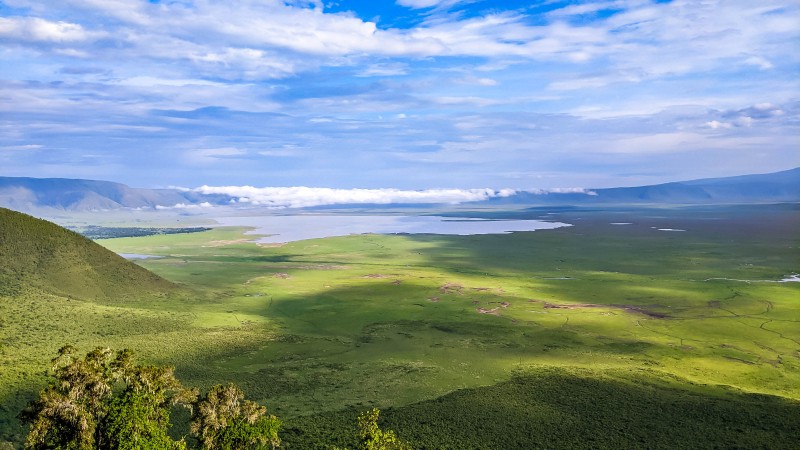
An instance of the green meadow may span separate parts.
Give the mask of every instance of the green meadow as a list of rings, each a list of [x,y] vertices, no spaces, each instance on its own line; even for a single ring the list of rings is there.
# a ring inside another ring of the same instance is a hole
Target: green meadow
[[[195,233],[98,240],[101,245],[116,252],[159,256],[136,263],[180,286],[173,292],[122,301],[26,293],[4,298],[0,318],[0,414],[2,439],[18,441],[22,432],[14,416],[44,384],[43,372],[58,348],[67,342],[87,351],[97,345],[133,349],[147,362],[174,365],[183,384],[204,388],[231,380],[286,422],[286,448],[324,448],[326,444],[353,445],[347,436],[358,412],[372,406],[383,409],[386,423],[419,448],[648,447],[693,447],[709,438],[709,446],[780,447],[797,440],[800,427],[800,283],[779,281],[800,271],[800,209],[795,205],[750,206],[597,210],[583,209],[539,209],[459,213],[470,217],[559,220],[573,227],[498,235],[454,236],[428,235],[356,235],[271,245],[256,245],[245,228],[230,227]]]

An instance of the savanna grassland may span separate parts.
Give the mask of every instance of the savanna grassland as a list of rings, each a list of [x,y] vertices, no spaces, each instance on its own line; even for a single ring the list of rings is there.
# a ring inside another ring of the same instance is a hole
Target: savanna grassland
[[[601,210],[557,208],[459,213],[470,217],[551,219],[574,224],[566,228],[500,235],[458,236],[418,235],[360,235],[257,246],[245,228],[219,228],[205,232],[99,240],[112,251],[160,256],[137,263],[179,287],[125,300],[22,292],[2,298],[0,317],[0,397],[3,439],[18,440],[21,432],[14,416],[44,383],[42,373],[53,354],[65,342],[87,350],[97,345],[132,349],[149,362],[174,365],[182,382],[202,389],[230,380],[287,422],[283,437],[286,448],[313,448],[333,444],[351,446],[355,415],[372,405],[384,410],[384,421],[417,448],[649,447],[791,447],[800,435],[800,283],[777,282],[800,271],[800,209],[795,205],[759,205],[755,206]]]

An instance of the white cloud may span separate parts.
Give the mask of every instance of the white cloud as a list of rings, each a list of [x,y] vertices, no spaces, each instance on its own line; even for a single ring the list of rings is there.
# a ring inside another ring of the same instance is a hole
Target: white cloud
[[[178,203],[172,206],[156,205],[155,208],[157,210],[172,210],[176,209],[183,210],[200,209],[211,208],[215,206],[208,202],[201,202],[203,203],[195,204]]]
[[[774,65],[770,61],[762,57],[757,56],[753,56],[746,59],[745,63],[753,65],[758,67],[763,70],[773,69]]]
[[[302,156],[302,152],[308,149],[295,145],[290,144],[286,144],[278,148],[273,148],[259,151],[258,154],[263,156],[272,157],[297,157]]]
[[[398,0],[395,2],[399,5],[415,9],[449,6],[459,3],[464,0]]]
[[[362,77],[385,76],[391,76],[404,75],[409,72],[406,64],[394,63],[378,63],[369,65],[358,73],[357,76]]]
[[[197,86],[222,87],[227,86],[227,84],[200,79],[187,79],[165,78],[159,78],[151,76],[138,76],[120,80],[115,83],[127,86],[143,87],[148,88],[158,86],[172,86],[176,87]]]
[[[491,98],[471,96],[447,96],[443,97],[437,97],[430,100],[440,105],[470,105],[478,107],[482,107],[500,104],[504,103],[504,100],[500,100]]]
[[[238,203],[280,208],[289,207],[293,208],[341,204],[380,204],[403,203],[458,203],[484,200],[495,197],[506,197],[514,194],[516,190],[470,189],[441,189],[419,190],[377,189],[343,189],[300,187],[265,187],[261,188],[250,186],[202,186],[192,191],[204,194],[224,194],[237,198]]]
[[[706,124],[709,128],[714,129],[725,129],[732,128],[732,124],[731,124],[727,122],[722,122],[715,120],[711,120],[713,121],[706,122]]]
[[[267,187],[239,186],[203,186],[190,190],[202,194],[224,194],[235,198],[236,204],[243,205],[263,206],[274,208],[296,208],[343,204],[389,204],[406,203],[429,204],[454,204],[487,200],[493,198],[509,197],[521,192],[526,192],[538,195],[566,193],[576,193],[596,196],[594,192],[581,188],[531,189],[527,190],[507,189],[440,189],[418,190],[383,189],[342,189],[303,187]]]
[[[330,13],[309,1],[239,0],[228,2],[193,0],[150,2],[144,0],[2,0],[8,11],[22,11],[30,17],[0,17],[2,143],[7,159],[114,151],[113,158],[150,177],[188,185],[272,182],[292,186],[328,180],[335,186],[459,187],[464,179],[488,186],[529,186],[525,180],[507,182],[510,173],[583,171],[588,167],[629,167],[629,161],[683,168],[679,154],[728,151],[742,161],[752,156],[753,142],[762,142],[760,161],[790,160],[794,147],[784,143],[797,137],[797,108],[788,99],[798,98],[796,76],[799,5],[777,0],[723,0],[655,2],[651,0],[580,2],[534,18],[524,6],[496,3],[488,15],[486,2],[464,1],[452,12],[453,0],[401,0],[408,7],[378,26],[354,13]],[[47,153],[7,150],[29,142],[45,145]],[[183,163],[188,167],[182,180],[172,179]],[[697,110],[664,113],[684,104]],[[613,15],[595,13],[606,7],[616,10]],[[585,185],[573,180],[548,184]],[[64,70],[91,66],[92,72]]]
[[[697,148],[699,143],[702,149],[702,142],[706,139],[703,135],[687,132],[671,132],[669,133],[656,133],[631,137],[623,137],[618,139],[614,139],[605,149],[606,152],[615,153],[645,154],[684,151],[691,148]]]
[[[127,58],[192,62],[212,76],[253,79],[283,77],[324,65],[349,65],[380,57],[483,56],[507,65],[510,57],[584,65],[602,57],[612,79],[619,72],[621,81],[636,82],[646,79],[739,64],[771,69],[775,59],[789,53],[775,43],[796,32],[786,15],[770,14],[779,3],[745,7],[738,2],[685,3],[679,1],[657,5],[650,2],[600,2],[570,6],[549,13],[551,24],[531,25],[524,14],[504,12],[463,19],[456,15],[437,15],[411,29],[378,29],[376,24],[348,14],[334,14],[276,1],[240,0],[234,3],[197,1],[149,3],[124,0],[71,0],[53,8],[51,15],[76,17],[75,8],[105,27],[104,33],[117,44],[110,47],[70,49],[76,55],[89,54],[112,61]],[[55,21],[35,17],[21,18],[0,19],[0,33],[16,39],[53,42],[88,41],[99,34],[86,31],[81,24]],[[390,60],[367,65],[360,76],[393,76],[407,74],[407,67]],[[576,24],[563,19],[609,7],[625,10],[608,18]],[[400,0],[400,4],[414,8],[447,7],[460,2],[453,0]],[[592,88],[613,80],[598,79],[569,89]],[[566,88],[570,80],[557,80],[554,89]],[[31,0],[24,5],[39,5]]]
[[[556,9],[548,13],[550,17],[558,18],[595,13],[605,9],[618,8],[621,6],[621,2],[615,1],[598,1],[590,3],[571,5]]]
[[[570,80],[561,80],[553,82],[548,85],[548,89],[555,91],[580,90],[587,89],[594,89],[603,87],[618,80],[618,77],[597,77],[585,78]]]
[[[469,75],[459,79],[452,81],[455,83],[467,85],[492,86],[497,86],[498,84],[497,80],[491,78],[485,77],[477,77]]]
[[[50,42],[57,43],[83,41],[99,37],[100,33],[86,31],[80,24],[72,23],[61,21],[54,22],[35,17],[18,17],[4,18],[0,17],[0,36],[31,42]]]
[[[0,151],[32,151],[41,149],[44,145],[36,144],[28,144],[24,145],[20,145],[0,146]]]
[[[233,147],[223,147],[219,148],[193,149],[185,152],[184,154],[187,161],[194,164],[205,165],[213,164],[217,163],[221,160],[243,156],[247,154],[245,150]]]

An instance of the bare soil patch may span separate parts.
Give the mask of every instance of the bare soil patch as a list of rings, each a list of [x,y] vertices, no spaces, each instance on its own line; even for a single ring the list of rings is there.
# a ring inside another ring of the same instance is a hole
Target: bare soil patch
[[[500,310],[509,307],[511,303],[503,301],[505,302],[500,302],[498,306],[491,308],[477,308],[477,312],[483,314],[500,315]],[[492,303],[499,303],[497,302],[489,302]]]
[[[323,264],[304,264],[302,265],[271,265],[268,267],[275,269],[281,269],[304,270],[343,270],[349,267],[341,265]]]
[[[464,288],[461,284],[455,283],[446,283],[440,287],[439,290],[442,294],[457,294],[462,295]]]
[[[201,247],[208,248],[219,247],[241,243],[254,242],[250,239],[242,238],[244,239],[230,240],[217,240],[211,241]]]

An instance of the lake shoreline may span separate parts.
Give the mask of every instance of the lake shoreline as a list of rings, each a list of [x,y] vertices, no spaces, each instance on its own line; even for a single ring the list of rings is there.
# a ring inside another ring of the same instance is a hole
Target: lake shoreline
[[[246,234],[262,236],[254,241],[260,244],[277,244],[312,239],[363,234],[410,235],[421,234],[459,235],[503,234],[553,229],[572,226],[568,223],[528,219],[485,219],[465,217],[406,215],[264,215],[260,216],[230,216],[213,218],[221,226],[244,226],[255,228]]]

